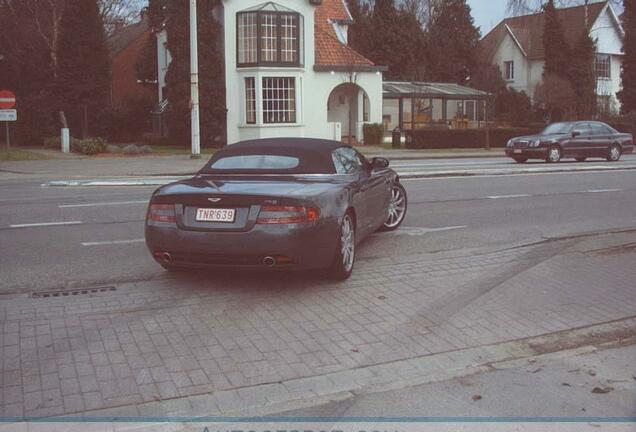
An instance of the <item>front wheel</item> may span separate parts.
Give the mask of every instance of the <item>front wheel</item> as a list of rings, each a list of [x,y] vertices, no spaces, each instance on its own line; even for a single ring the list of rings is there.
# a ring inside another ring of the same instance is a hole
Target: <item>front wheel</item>
[[[380,228],[380,231],[392,231],[398,228],[402,223],[406,215],[408,202],[406,192],[403,186],[399,183],[395,183],[391,191],[391,197],[389,205],[387,218],[384,223]]]
[[[355,224],[351,214],[348,211],[343,218],[340,228],[340,233],[338,245],[333,263],[329,269],[329,275],[333,278],[339,280],[344,280],[349,278],[353,270],[355,259],[356,246],[355,235]]]
[[[554,145],[549,148],[548,153],[546,160],[546,162],[551,163],[556,163],[560,161],[562,156],[562,152],[560,147],[556,145]]]
[[[620,158],[622,154],[621,149],[617,144],[613,144],[610,148],[607,157],[607,161],[614,162],[618,161]]]

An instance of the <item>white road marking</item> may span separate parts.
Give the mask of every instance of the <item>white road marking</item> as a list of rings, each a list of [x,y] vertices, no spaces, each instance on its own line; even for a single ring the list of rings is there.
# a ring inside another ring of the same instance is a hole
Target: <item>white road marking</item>
[[[402,227],[395,231],[384,233],[378,235],[397,235],[420,236],[425,235],[429,233],[436,232],[440,232],[460,229],[467,228],[467,226],[452,226],[448,227],[431,228],[421,227]]]
[[[22,224],[18,224],[8,226],[11,228],[15,228],[38,227],[52,226],[71,225],[76,225],[84,223],[81,221],[67,221],[65,222],[50,222],[42,223]]]
[[[614,192],[623,191],[623,189],[594,189],[592,190],[588,190],[584,192],[589,193],[597,193],[610,192]]]
[[[145,242],[145,239],[132,239],[128,240],[118,240],[110,241],[88,242],[81,242],[82,246],[90,247],[90,246],[113,245],[125,244],[129,244],[140,243]]]
[[[527,194],[516,194],[514,195],[500,195],[488,196],[485,198],[492,199],[498,199],[517,198],[526,197],[530,197],[533,195]]]
[[[443,176],[432,177],[400,178],[400,182],[413,181],[423,181],[456,179],[467,180],[473,180],[487,178],[504,178],[509,177],[532,176],[557,175],[570,175],[583,174],[587,175],[594,174],[611,174],[629,172],[634,172],[634,169],[621,169],[617,170],[613,170],[591,171],[587,172],[583,171],[579,172],[575,172],[569,171],[565,172],[561,172],[525,173],[524,172],[517,174],[497,174],[475,175],[465,175]]]
[[[147,204],[149,200],[140,200],[136,201],[127,201],[111,202],[93,203],[75,204],[59,205],[58,208],[80,208],[85,207],[108,206],[130,205],[137,204]]]

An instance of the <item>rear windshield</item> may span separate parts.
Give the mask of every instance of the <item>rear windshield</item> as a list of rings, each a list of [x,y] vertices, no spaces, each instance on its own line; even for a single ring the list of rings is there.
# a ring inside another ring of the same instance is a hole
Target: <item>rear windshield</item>
[[[298,167],[300,163],[300,159],[296,157],[276,155],[246,155],[242,156],[233,156],[223,157],[211,162],[210,167],[214,170],[290,170]]]
[[[215,153],[209,162],[200,170],[199,174],[321,174],[334,174],[335,170],[330,152],[323,149],[318,149],[269,147],[265,146],[258,148],[246,148],[238,146],[229,146]]]

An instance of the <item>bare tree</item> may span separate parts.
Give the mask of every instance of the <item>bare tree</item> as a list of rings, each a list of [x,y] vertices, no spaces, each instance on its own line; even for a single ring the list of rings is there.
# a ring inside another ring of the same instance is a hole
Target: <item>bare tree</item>
[[[137,20],[141,10],[145,3],[143,0],[99,0],[100,9],[101,15],[107,37],[111,35],[119,26],[129,24]]]
[[[510,15],[517,16],[539,12],[547,0],[507,0],[507,11]],[[595,0],[555,0],[555,7],[560,8],[569,7],[598,2]],[[615,5],[620,5],[622,0],[610,0]]]

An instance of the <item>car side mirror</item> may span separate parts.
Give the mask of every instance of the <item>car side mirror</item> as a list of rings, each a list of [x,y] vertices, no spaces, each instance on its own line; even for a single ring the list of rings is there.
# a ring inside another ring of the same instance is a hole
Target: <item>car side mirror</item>
[[[576,131],[576,130],[572,132],[572,137],[574,138],[581,135],[581,132],[580,131]]]
[[[372,168],[377,169],[381,169],[388,168],[389,166],[389,160],[385,158],[379,157],[374,157],[372,160],[371,164]]]

